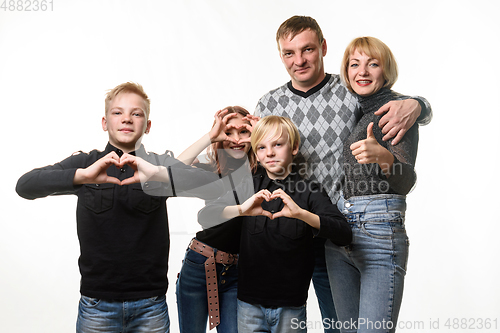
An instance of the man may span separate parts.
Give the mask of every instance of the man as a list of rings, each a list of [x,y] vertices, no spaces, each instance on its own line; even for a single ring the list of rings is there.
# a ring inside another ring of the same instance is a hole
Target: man
[[[254,115],[262,117],[272,114],[291,118],[298,127],[301,135],[302,144],[296,161],[303,174],[324,187],[333,203],[337,203],[342,176],[342,155],[343,143],[360,117],[360,113],[356,97],[342,84],[339,76],[325,73],[323,59],[327,52],[327,43],[317,22],[312,17],[294,16],[282,23],[277,32],[276,39],[281,59],[291,79],[288,83],[265,94],[259,101]],[[410,99],[390,102],[380,109],[377,114],[387,112],[378,124],[385,135],[384,140],[393,139],[392,144],[397,144],[404,134],[415,122],[419,117],[419,124],[430,123],[431,113],[430,106],[425,99],[419,98],[418,100]],[[324,241],[318,238],[316,242],[316,264],[313,276],[313,281],[325,327],[325,332],[339,332],[334,325],[337,319],[329,285],[324,254]],[[422,110],[426,111],[420,116]]]

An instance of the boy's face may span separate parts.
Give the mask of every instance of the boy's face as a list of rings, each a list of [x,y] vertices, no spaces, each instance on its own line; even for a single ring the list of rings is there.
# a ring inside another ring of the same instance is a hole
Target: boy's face
[[[149,132],[151,123],[148,119],[145,111],[143,98],[134,93],[120,93],[112,100],[108,112],[102,120],[102,126],[104,131],[108,131],[110,144],[122,150],[126,153],[136,150],[136,145],[140,140],[143,134]]]
[[[257,145],[256,153],[257,159],[266,170],[270,179],[284,179],[291,172],[291,165],[294,157],[298,151],[298,147],[291,147],[286,133],[283,133],[279,138],[274,134],[270,134],[259,143]]]

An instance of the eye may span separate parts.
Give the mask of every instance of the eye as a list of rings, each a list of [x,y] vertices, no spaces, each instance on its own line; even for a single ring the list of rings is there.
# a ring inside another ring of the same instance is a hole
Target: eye
[[[354,63],[350,64],[350,67],[353,68],[357,68],[358,66],[358,64]]]
[[[369,67],[370,66],[371,67],[375,67],[373,68],[379,67],[378,63],[370,63]]]

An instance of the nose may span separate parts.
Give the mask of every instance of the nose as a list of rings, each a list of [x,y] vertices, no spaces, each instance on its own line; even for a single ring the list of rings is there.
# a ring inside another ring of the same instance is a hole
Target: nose
[[[359,76],[360,75],[364,76],[368,74],[368,67],[365,65],[364,65],[360,66]]]
[[[302,54],[303,53],[297,53],[295,57],[295,64],[299,66],[303,66],[305,64],[306,60],[305,56],[304,58]]]
[[[122,123],[130,123],[132,122],[132,118],[131,116],[127,114],[123,114],[122,119]]]
[[[266,156],[271,157],[275,155],[274,150],[271,148],[266,148]]]

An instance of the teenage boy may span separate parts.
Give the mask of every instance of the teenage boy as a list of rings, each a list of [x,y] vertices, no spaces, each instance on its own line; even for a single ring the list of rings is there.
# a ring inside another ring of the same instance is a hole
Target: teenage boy
[[[186,184],[192,185],[197,178],[202,182],[213,180],[211,173],[193,169],[174,159],[168,151],[162,155],[147,153],[141,143],[141,139],[151,128],[149,99],[141,86],[133,83],[124,83],[109,91],[105,99],[105,114],[102,120],[102,128],[109,134],[109,141],[104,151],[94,150],[88,153],[79,152],[56,164],[32,170],[19,179],[16,189],[19,195],[27,199],[34,199],[50,195],[73,194],[78,196],[77,211],[77,229],[81,253],[79,260],[81,276],[81,294],[77,323],[77,332],[169,332],[169,320],[165,296],[167,289],[167,275],[169,248],[169,233],[165,198],[172,195],[173,179],[179,179],[176,185],[180,191]],[[188,173],[186,177],[177,176],[182,171]],[[210,188],[215,194],[219,190],[214,186]],[[156,196],[146,195],[145,190]]]
[[[222,203],[232,199],[230,192],[224,198],[208,204],[199,213],[199,221],[202,225],[220,217],[226,220],[237,217],[242,220],[242,229],[238,267],[238,332],[306,332],[306,302],[314,265],[313,237],[324,237],[341,246],[348,245],[351,241],[351,230],[344,217],[318,184],[302,179],[293,167],[293,158],[299,151],[300,136],[296,127],[289,118],[274,116],[263,117],[256,125],[251,136],[252,147],[261,166],[253,177],[253,182],[255,194],[242,204],[226,206]]]
[[[288,83],[265,94],[259,101],[254,115],[262,117],[272,114],[291,118],[298,127],[303,142],[295,162],[302,167],[301,173],[306,175],[310,180],[318,182],[325,188],[333,203],[338,201],[342,178],[342,158],[343,142],[347,138],[361,116],[357,100],[341,82],[339,75],[325,73],[323,58],[327,52],[327,45],[319,26],[313,18],[305,16],[293,16],[281,24],[276,35],[276,39],[280,57],[291,79]],[[393,139],[391,144],[397,144],[404,134],[418,118],[419,124],[423,125],[429,123],[432,115],[430,106],[425,99],[419,97],[418,100],[411,99],[390,102],[380,109],[376,114],[380,115],[387,112],[378,124],[385,135],[384,140]],[[322,316],[324,321],[336,322],[337,318],[333,303],[325,262],[325,239],[318,238],[315,242],[316,260],[313,282]],[[339,332],[332,324],[325,327],[325,332]]]

